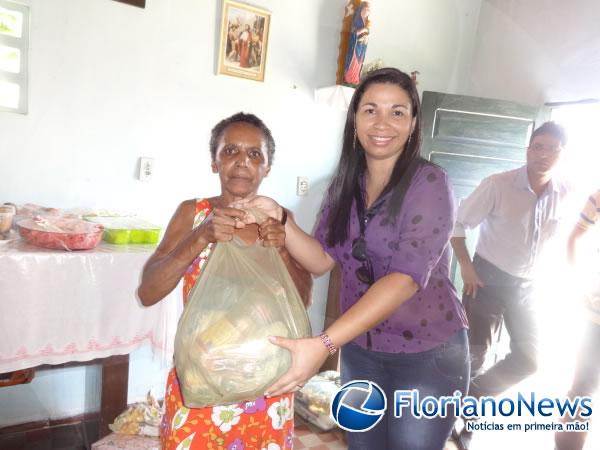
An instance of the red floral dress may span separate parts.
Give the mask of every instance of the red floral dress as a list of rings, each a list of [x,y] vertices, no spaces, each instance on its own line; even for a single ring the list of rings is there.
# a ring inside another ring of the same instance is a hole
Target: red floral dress
[[[162,448],[172,450],[190,449],[199,450],[213,449],[234,450],[280,450],[293,448],[293,394],[289,393],[280,396],[269,398],[262,397],[255,400],[232,405],[200,408],[186,408],[183,404],[175,367],[168,374],[165,397],[165,411],[160,430]],[[198,256],[190,266],[184,275],[183,295],[185,304],[192,289],[212,248],[210,243]],[[213,210],[208,200],[196,200],[196,208],[194,227],[201,223]]]

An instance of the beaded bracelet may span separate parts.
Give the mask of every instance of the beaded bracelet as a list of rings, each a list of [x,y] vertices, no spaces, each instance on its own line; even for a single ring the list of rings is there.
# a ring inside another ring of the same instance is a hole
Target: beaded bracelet
[[[337,349],[333,343],[328,335],[324,332],[322,332],[319,336],[322,342],[325,346],[330,354],[330,355],[334,355],[336,353]]]

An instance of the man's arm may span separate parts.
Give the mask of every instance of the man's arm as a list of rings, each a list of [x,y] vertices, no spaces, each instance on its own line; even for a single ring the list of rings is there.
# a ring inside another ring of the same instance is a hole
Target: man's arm
[[[596,226],[598,218],[598,206],[600,199],[600,194],[597,192],[589,196],[586,202],[582,211],[581,211],[579,220],[572,231],[568,239],[567,252],[568,260],[572,266],[576,266],[577,259],[581,259],[577,247],[582,238],[591,228]]]
[[[466,237],[452,237],[450,241],[455,254],[461,269],[461,276],[463,280],[463,293],[475,299],[479,288],[484,286],[475,269],[466,246]]]
[[[569,236],[567,243],[567,256],[569,264],[570,273],[569,277],[577,294],[585,294],[586,279],[588,272],[585,268],[585,262],[589,253],[585,256],[584,248],[581,244],[590,235],[589,230],[596,225],[597,212],[595,203],[593,204],[588,200],[586,206],[582,212],[580,220],[575,225]]]
[[[576,266],[577,254],[578,254],[577,249],[578,244],[583,236],[585,235],[588,230],[587,228],[584,228],[578,225],[576,225],[569,236],[567,247],[567,254],[569,262],[572,266]]]
[[[482,181],[476,189],[465,199],[460,204],[457,213],[457,217],[452,237],[450,241],[451,244],[461,269],[461,276],[463,280],[463,293],[475,299],[479,288],[484,286],[473,265],[471,257],[466,246],[466,229],[475,228],[489,215],[493,208],[494,204],[494,183],[492,177],[488,177]]]

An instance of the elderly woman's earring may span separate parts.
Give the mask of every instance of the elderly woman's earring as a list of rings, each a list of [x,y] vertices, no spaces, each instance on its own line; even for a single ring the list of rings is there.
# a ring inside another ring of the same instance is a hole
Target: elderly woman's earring
[[[356,129],[354,129],[353,142],[353,150],[356,151],[357,149],[356,143],[357,141],[357,136]]]

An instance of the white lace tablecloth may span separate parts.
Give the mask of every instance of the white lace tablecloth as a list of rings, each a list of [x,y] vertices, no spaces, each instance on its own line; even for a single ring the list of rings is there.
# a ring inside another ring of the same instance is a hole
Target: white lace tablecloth
[[[17,240],[0,245],[0,373],[13,371],[45,364],[59,364],[71,361],[83,361],[115,355],[126,354],[147,343],[151,344],[155,353],[165,364],[169,364],[172,358],[174,337],[181,308],[181,291],[177,289],[159,303],[149,307],[143,307],[135,295],[143,265],[155,248],[150,246],[118,246],[103,243],[94,250],[69,252],[40,249]]]

